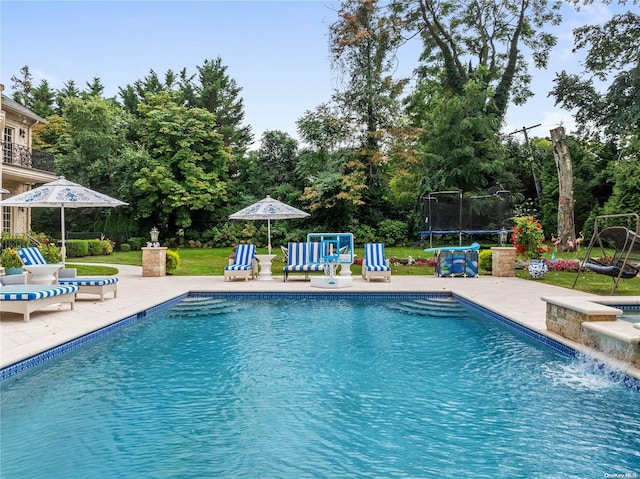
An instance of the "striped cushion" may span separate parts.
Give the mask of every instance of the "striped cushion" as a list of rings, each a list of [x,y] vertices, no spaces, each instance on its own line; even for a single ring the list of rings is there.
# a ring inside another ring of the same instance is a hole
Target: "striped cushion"
[[[375,244],[365,244],[365,262],[364,266],[367,271],[390,271],[390,267],[386,263],[385,255],[384,250],[384,244],[377,243]]]
[[[235,263],[234,265],[230,265],[224,268],[227,270],[234,271],[239,271],[248,270],[252,269],[252,264],[236,265]]]
[[[235,256],[233,264],[225,267],[225,270],[238,271],[244,270],[248,270],[252,269],[252,262],[255,256],[256,248],[254,244],[239,244],[236,249]]]
[[[44,265],[48,264],[46,260],[42,254],[39,248],[33,247],[27,247],[18,249],[18,254],[25,266]]]
[[[285,269],[287,271],[297,271],[301,272],[308,271],[323,271],[324,269],[324,265],[319,263],[315,264],[294,265],[286,266]]]
[[[89,286],[103,286],[111,284],[117,283],[118,279],[114,277],[104,278],[79,278],[60,278],[58,281],[59,284],[64,285]]]
[[[24,285],[15,285],[11,286],[5,286],[0,288],[0,301],[27,301],[73,293],[78,291],[80,287],[71,285],[67,286],[52,286]]]
[[[320,252],[320,242],[315,242],[311,243],[311,248],[309,248],[308,243],[298,243],[290,242],[288,245],[288,264],[284,267],[284,271],[323,271],[323,266],[320,262],[319,254]]]

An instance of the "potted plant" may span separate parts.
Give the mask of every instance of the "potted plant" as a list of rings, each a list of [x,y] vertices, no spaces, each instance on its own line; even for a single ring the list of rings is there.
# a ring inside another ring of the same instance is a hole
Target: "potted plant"
[[[22,274],[23,270],[22,268],[23,264],[18,255],[16,250],[9,248],[4,248],[0,254],[0,264],[4,267],[6,275],[15,274]]]
[[[542,257],[544,253],[549,251],[550,247],[545,244],[545,239],[542,227],[538,220],[531,216],[522,216],[514,218],[515,222],[512,232],[512,243],[516,250],[516,254],[521,257],[529,260],[528,270],[533,279],[538,279],[544,277],[548,269],[545,261]]]

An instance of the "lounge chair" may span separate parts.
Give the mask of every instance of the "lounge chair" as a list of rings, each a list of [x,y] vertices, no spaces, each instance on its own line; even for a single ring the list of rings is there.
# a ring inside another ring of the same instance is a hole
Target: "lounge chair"
[[[305,280],[309,280],[309,272],[314,271],[324,271],[324,265],[319,262],[320,252],[320,242],[312,242],[309,249],[309,244],[305,242],[289,242],[288,247],[287,265],[283,269],[285,283],[288,278],[289,273],[294,272],[305,272]]]
[[[235,256],[232,263],[225,267],[224,276],[225,281],[227,281],[239,277],[244,278],[246,282],[249,278],[254,279],[258,273],[258,263],[255,257],[256,251],[256,246],[253,244],[240,244],[236,247]]]
[[[77,272],[76,268],[66,268],[59,271],[58,276],[58,284],[63,285],[74,285],[79,287],[78,293],[99,295],[102,302],[106,293],[113,292],[113,298],[117,298],[117,289],[118,277],[76,277]]]
[[[35,285],[25,284],[25,279],[23,275],[0,276],[0,312],[6,312],[22,314],[24,322],[30,322],[30,316],[32,312],[53,304],[57,304],[70,303],[70,309],[74,309],[75,295],[79,288],[78,286],[56,285]]]
[[[28,282],[35,284],[53,284],[57,283],[57,279],[58,271],[65,266],[63,263],[50,264],[47,262],[39,248],[33,247],[26,247],[18,249],[17,253],[23,263],[25,270],[29,272]]]
[[[382,278],[387,282],[391,282],[391,269],[389,265],[389,261],[385,258],[384,244],[380,243],[374,243],[370,244],[365,244],[365,255],[362,267],[362,278],[368,281],[375,278]]]
[[[77,277],[75,268],[62,269],[63,263],[50,265],[56,267],[54,276],[57,284],[69,286],[71,285],[80,287],[78,293],[99,295],[102,301],[104,301],[104,295],[110,292],[113,292],[114,299],[117,295],[117,286],[118,278],[113,276],[105,277]],[[49,265],[39,249],[31,247],[18,250],[19,255],[23,261],[31,263],[30,270],[25,267],[29,272],[36,275],[34,279],[30,274],[28,282],[41,284],[45,282],[38,279],[38,270],[32,271],[35,268]]]

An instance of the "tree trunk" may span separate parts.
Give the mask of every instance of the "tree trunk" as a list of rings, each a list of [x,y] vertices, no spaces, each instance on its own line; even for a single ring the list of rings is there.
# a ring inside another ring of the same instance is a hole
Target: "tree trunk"
[[[565,131],[563,127],[559,127],[550,131],[553,147],[553,151],[558,174],[559,188],[558,219],[558,233],[559,247],[561,251],[571,251],[575,250],[574,201],[573,194],[573,181],[572,162],[569,150],[566,141]]]

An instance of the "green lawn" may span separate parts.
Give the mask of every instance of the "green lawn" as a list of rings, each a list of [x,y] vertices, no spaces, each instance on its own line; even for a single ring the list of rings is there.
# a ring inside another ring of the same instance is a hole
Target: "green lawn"
[[[180,267],[172,274],[180,276],[222,275],[224,268],[233,249],[229,247],[213,249],[179,249]],[[68,266],[78,268],[78,275],[98,275],[117,274],[112,267],[73,265],[74,261],[85,263],[99,263],[137,265],[142,266],[142,251],[131,252],[115,252],[109,256],[89,257],[68,260]],[[612,277],[583,271],[580,275],[576,290],[602,295],[609,295],[613,284]],[[406,259],[410,255],[414,259],[433,259],[433,254],[424,252],[421,248],[399,247],[388,247],[385,254],[389,258],[399,258]],[[542,282],[568,288],[572,287],[577,273],[549,271]],[[434,275],[434,267],[411,265],[393,265],[393,275]],[[620,281],[616,295],[640,295],[640,278]],[[280,248],[274,248],[272,252],[277,255],[272,264],[272,270],[275,275],[280,275],[285,264]],[[575,253],[557,253],[557,259],[583,259],[583,252]],[[351,269],[353,276],[361,275],[361,265],[353,264]],[[524,279],[530,279],[526,270],[517,270],[517,276]],[[363,248],[355,248],[356,259],[363,257],[364,252]],[[258,248],[258,254],[267,254],[266,248]]]

